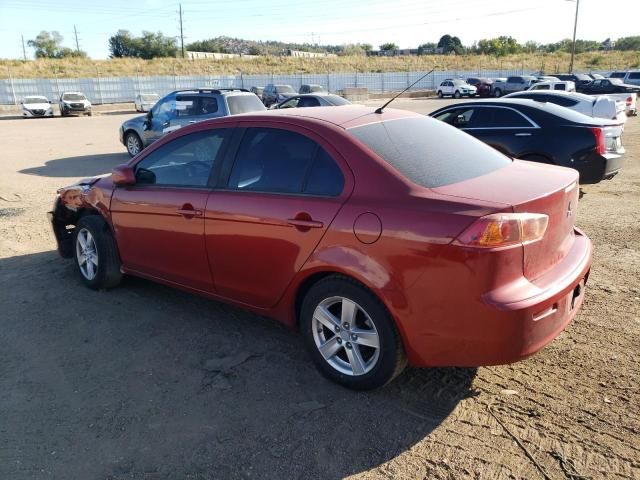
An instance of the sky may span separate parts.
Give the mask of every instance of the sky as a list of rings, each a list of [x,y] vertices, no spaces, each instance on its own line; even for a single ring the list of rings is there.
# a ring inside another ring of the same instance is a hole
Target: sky
[[[458,36],[466,46],[478,40],[503,35],[513,36],[520,42],[532,40],[542,43],[549,43],[572,37],[576,4],[574,0],[271,0],[183,0],[182,5],[185,43],[224,35],[251,40],[273,40],[329,44],[368,43],[376,47],[387,42],[394,42],[401,48],[414,48],[423,43],[436,42],[444,33]],[[26,42],[43,30],[57,30],[64,38],[64,46],[75,48],[74,25],[77,29],[80,48],[96,59],[109,58],[108,38],[120,29],[126,29],[139,36],[143,30],[160,31],[165,35],[180,37],[179,2],[159,0],[83,0],[0,0],[0,58],[23,58],[21,34]],[[640,0],[580,0],[577,38],[600,40],[640,34],[636,20],[640,15]],[[33,58],[33,50],[26,45],[26,58]]]

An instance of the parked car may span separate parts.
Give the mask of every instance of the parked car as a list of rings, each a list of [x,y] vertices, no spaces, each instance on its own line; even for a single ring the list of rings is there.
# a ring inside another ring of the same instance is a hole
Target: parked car
[[[590,83],[577,86],[577,91],[588,94],[602,94],[625,93],[640,93],[640,86],[627,84],[623,83],[619,78],[608,78],[604,79],[594,80]]]
[[[580,183],[585,184],[597,183],[604,179],[610,179],[622,169],[624,149],[621,138],[624,126],[620,122],[590,117],[558,105],[525,99],[512,98],[496,101],[484,100],[445,107],[429,114],[433,117],[460,129],[514,158],[575,168],[580,174]]]
[[[253,86],[250,88],[250,92],[253,93],[261,99],[259,100],[262,100],[262,96],[264,88],[264,87],[257,86]]]
[[[292,86],[288,85],[281,85],[269,84],[263,89],[262,100],[266,107],[269,107],[274,104],[279,103],[292,96],[297,95]]]
[[[137,112],[146,112],[150,111],[152,107],[156,104],[160,97],[157,93],[141,93],[136,96],[135,103],[135,108]]]
[[[491,96],[491,91],[493,83],[493,80],[485,77],[471,77],[466,79],[466,82],[476,88],[476,94],[482,97],[486,97]]]
[[[624,102],[627,116],[633,116],[637,115],[637,103],[638,93],[626,93],[624,94],[607,94],[608,97]]]
[[[612,72],[609,76],[609,78],[616,78],[621,80],[625,84],[640,86],[640,70],[635,70],[631,71],[624,71]]]
[[[51,103],[45,96],[28,96],[23,99],[21,103],[23,118],[42,117],[53,117],[53,111]]]
[[[146,115],[136,117],[124,122],[119,130],[120,142],[126,147],[129,154],[133,156],[164,135],[181,127],[207,119],[249,112],[266,110],[261,101],[253,94],[243,89],[200,89],[196,90],[181,90],[170,93],[157,102]]]
[[[591,263],[592,242],[574,226],[578,192],[576,171],[511,159],[446,124],[412,112],[390,109],[376,114],[373,108],[354,106],[276,111],[210,120],[175,131],[106,177],[91,178],[75,186],[84,202],[74,211],[66,208],[60,196],[50,217],[61,254],[74,258],[80,280],[90,289],[117,287],[124,273],[140,276],[228,302],[299,328],[314,363],[325,377],[352,389],[372,389],[390,382],[408,363],[415,367],[496,365],[524,359],[544,347],[573,320],[582,303]]]
[[[90,116],[92,115],[92,106],[90,102],[84,94],[80,92],[63,92],[59,98],[58,104],[61,116],[66,116],[74,114],[82,115],[83,114]]]
[[[504,89],[504,88],[503,84],[507,82],[507,77],[497,77],[491,79],[493,83],[492,82],[491,96],[495,96],[495,89],[497,88],[501,90],[503,93]]]
[[[278,109],[310,107],[331,106],[337,106],[350,105],[351,102],[338,95],[330,94],[324,93],[326,94],[306,94],[294,96],[278,104],[272,106],[271,109]]]
[[[326,90],[322,85],[316,84],[302,84],[298,92],[299,94],[318,93],[322,92],[326,92]]]
[[[444,96],[451,96],[455,98],[460,98],[463,96],[471,97],[476,95],[477,91],[476,87],[469,84],[464,80],[460,79],[448,79],[442,82],[441,82],[437,89],[437,95],[440,99]]]
[[[554,74],[557,78],[563,81],[573,81],[575,84],[578,91],[580,86],[590,83],[592,79],[589,75],[581,73],[575,74]]]
[[[510,98],[530,99],[536,101],[553,103],[571,109],[588,116],[596,118],[603,118],[611,120],[617,120],[621,123],[625,123],[626,119],[625,106],[624,102],[617,100],[605,95],[597,96],[591,96],[575,92],[530,90],[522,92],[515,92],[504,97],[505,99]]]
[[[547,90],[552,90],[574,92],[576,91],[575,83],[572,81],[562,81],[559,80],[555,81],[541,81],[534,84],[526,91]]]
[[[527,89],[537,81],[536,77],[529,75],[522,75],[518,76],[513,76],[507,77],[506,82],[498,84],[494,84],[493,94],[496,98],[506,94],[518,91],[522,91]]]

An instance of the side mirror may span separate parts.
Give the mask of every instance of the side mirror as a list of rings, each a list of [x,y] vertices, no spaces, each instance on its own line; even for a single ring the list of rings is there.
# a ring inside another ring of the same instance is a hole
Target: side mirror
[[[146,117],[149,121],[153,118],[153,114],[151,108],[147,113]]]
[[[134,170],[132,167],[123,164],[115,167],[112,171],[112,176],[111,174],[112,181],[115,186],[121,186],[134,185],[136,182]]]

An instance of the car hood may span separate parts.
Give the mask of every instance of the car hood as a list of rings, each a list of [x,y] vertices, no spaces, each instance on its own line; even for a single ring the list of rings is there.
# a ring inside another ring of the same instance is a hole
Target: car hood
[[[23,107],[29,110],[42,109],[46,110],[52,107],[49,103],[33,103],[31,104],[23,104]]]
[[[147,117],[146,115],[142,115],[135,117],[123,122],[122,127],[122,128],[126,128],[130,127],[133,128],[138,127],[142,127]]]

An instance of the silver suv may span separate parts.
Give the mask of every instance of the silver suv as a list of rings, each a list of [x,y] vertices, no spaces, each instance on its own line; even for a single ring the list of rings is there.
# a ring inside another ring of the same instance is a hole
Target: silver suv
[[[136,117],[124,122],[119,131],[120,141],[126,147],[129,154],[133,156],[164,135],[183,126],[208,119],[250,112],[266,110],[259,98],[254,94],[244,89],[204,89],[175,91],[160,99],[146,115]]]

